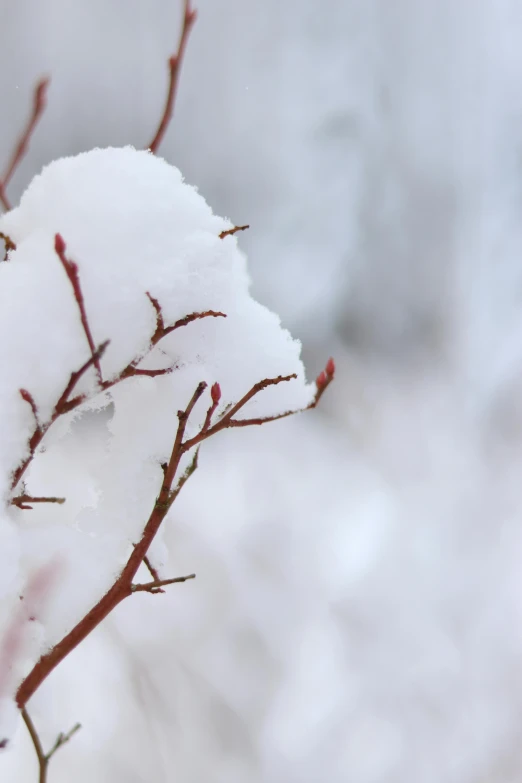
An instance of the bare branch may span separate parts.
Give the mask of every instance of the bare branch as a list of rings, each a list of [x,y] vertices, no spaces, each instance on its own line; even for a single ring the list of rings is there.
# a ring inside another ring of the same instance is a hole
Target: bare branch
[[[176,96],[182,62],[191,28],[196,20],[196,13],[195,9],[191,8],[191,0],[184,0],[184,10],[181,33],[179,42],[177,52],[169,58],[168,64],[169,68],[169,83],[164,110],[154,137],[148,146],[152,153],[156,153],[163,139],[173,115]]]
[[[39,783],[46,783],[47,777],[48,760],[35,727],[25,707],[21,708],[21,714],[33,744],[37,758],[39,767]]]
[[[64,745],[71,740],[75,733],[80,730],[82,726],[80,723],[76,723],[66,734],[60,732],[54,744],[46,756],[48,763],[56,751]]]
[[[249,229],[250,225],[246,224],[241,226],[236,226],[230,229],[222,231],[219,235],[220,240],[225,238],[225,237],[234,235],[235,233]]]
[[[5,248],[4,261],[8,261],[8,255],[10,250],[16,250],[16,245],[12,239],[8,235],[3,232],[0,232],[0,239],[4,241]],[[1,202],[1,196],[0,199]]]
[[[46,95],[50,79],[44,78],[39,81],[36,86],[33,95],[33,101],[32,112],[26,127],[21,133],[6,170],[0,182],[0,201],[6,210],[11,210],[11,205],[7,196],[6,191],[8,185],[15,171],[25,154],[36,126],[46,106]]]
[[[71,399],[68,399],[78,381],[86,371],[90,367],[102,356],[110,341],[106,341],[100,345],[93,355],[76,371],[71,374],[70,379],[56,405],[50,420],[44,424],[40,424],[36,404],[32,395],[25,389],[18,390],[24,401],[30,405],[35,421],[35,428],[29,440],[29,453],[14,472],[11,483],[11,489],[15,488],[24,474],[35,455],[37,449],[51,425],[55,422],[58,417],[74,409],[84,401],[84,395],[79,395]]]
[[[162,588],[171,584],[182,583],[196,578],[196,574],[189,574],[191,575],[162,580],[155,580],[149,583],[133,584],[131,588],[132,592],[164,593],[163,592]]]
[[[234,417],[253,397],[267,387],[292,380],[296,374],[265,379],[257,383],[234,405],[228,409],[214,425],[209,426],[211,415],[208,411],[202,428],[196,436],[185,440],[185,430],[191,413],[207,387],[205,382],[199,383],[185,409],[178,411],[178,424],[169,461],[161,464],[163,482],[143,531],[140,541],[134,546],[127,562],[113,586],[64,638],[41,657],[19,687],[16,696],[17,704],[22,708],[56,666],[108,616],[118,604],[138,590],[159,593],[166,581],[155,579],[145,587],[135,587],[133,580],[149,549],[162,523],[182,488],[198,467],[198,448],[194,454],[192,461],[174,487],[174,483],[181,460],[185,453],[220,430],[241,425]],[[327,385],[331,382],[335,369],[333,360],[329,360],[325,370],[317,379],[317,392],[308,407],[314,407]],[[221,397],[220,384],[213,384],[211,391],[211,405],[209,409],[213,412]],[[266,421],[251,419],[249,423],[256,424]],[[299,411],[294,411],[279,415],[283,417]],[[275,420],[276,416],[265,420]]]
[[[189,314],[178,320],[173,324],[169,326],[165,326],[160,306],[158,302],[148,295],[151,300],[156,310],[157,316],[157,324],[156,329],[151,338],[151,345],[153,346],[166,336],[174,331],[187,325],[194,321],[210,317],[220,317],[227,318],[226,314],[220,311],[209,310],[201,312],[194,312]]]
[[[65,255],[66,245],[61,235],[57,233],[55,236],[55,250],[69,279],[72,286],[76,302],[79,309],[82,326],[88,342],[94,366],[101,386],[103,381],[100,362],[92,335],[86,312],[83,294],[81,287],[77,264],[69,260]]]
[[[148,556],[146,554],[143,558],[143,562],[146,567],[151,575],[154,581],[159,581],[160,577],[158,571],[153,566]]]
[[[62,504],[65,503],[65,498],[60,497],[32,496],[26,494],[22,494],[11,499],[11,504],[17,506],[22,509],[30,509],[33,507],[29,504],[48,503]]]
[[[39,768],[39,783],[47,783],[47,775],[49,763],[51,759],[58,749],[68,742],[81,727],[79,723],[75,724],[69,732],[59,734],[54,744],[48,753],[45,753],[40,739],[33,722],[26,708],[24,706],[21,710],[21,714],[30,736],[34,747],[38,762]]]

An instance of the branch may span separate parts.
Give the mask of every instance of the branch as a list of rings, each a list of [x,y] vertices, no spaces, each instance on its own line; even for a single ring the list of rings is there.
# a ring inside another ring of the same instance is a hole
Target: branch
[[[184,0],[184,11],[181,32],[177,52],[169,58],[168,64],[169,68],[169,83],[164,110],[154,137],[148,146],[152,153],[156,153],[162,141],[173,115],[181,67],[189,35],[197,15],[195,9],[191,9],[191,0]]]
[[[226,314],[220,311],[209,310],[200,312],[194,312],[189,314],[178,320],[173,324],[169,326],[165,326],[162,310],[160,305],[157,299],[148,292],[146,294],[150,301],[156,313],[156,328],[151,338],[151,345],[154,346],[163,338],[174,331],[185,326],[194,321],[210,317],[220,317],[227,318]]]
[[[46,783],[47,777],[48,760],[35,727],[25,707],[21,708],[21,714],[33,744],[37,758],[39,767],[39,783]]]
[[[92,335],[86,312],[84,299],[79,277],[78,268],[77,264],[69,260],[65,255],[66,245],[61,235],[58,232],[55,236],[55,251],[59,258],[71,284],[80,313],[81,322],[89,345],[93,362],[98,378],[101,387],[103,384],[103,380],[100,362]]]
[[[250,228],[250,225],[246,224],[241,226],[236,226],[230,229],[222,231],[219,235],[219,239],[223,239],[228,236],[231,236],[240,231],[243,231]]]
[[[75,371],[71,373],[68,383],[57,401],[51,417],[45,424],[40,422],[36,403],[31,393],[25,389],[20,389],[20,396],[30,405],[35,421],[35,428],[29,440],[29,453],[14,472],[11,483],[11,489],[15,488],[27,469],[47,431],[59,417],[73,410],[85,401],[86,396],[81,394],[71,397],[74,390],[81,377],[93,366],[96,370],[101,389],[104,391],[130,377],[141,376],[157,377],[172,372],[177,366],[158,369],[141,369],[137,366],[144,356],[137,357],[115,377],[108,381],[103,381],[100,361],[109,344],[108,340],[95,347],[87,314],[77,265],[65,256],[66,246],[61,234],[55,234],[55,250],[71,284],[80,315],[82,324],[92,355]],[[196,320],[208,317],[227,317],[224,313],[211,310],[190,314],[166,327],[159,302],[147,292],[148,297],[156,312],[156,328],[151,338],[149,351],[162,339],[175,330],[183,327]]]
[[[9,251],[16,250],[16,245],[14,241],[8,235],[3,232],[0,232],[0,239],[4,241],[5,251],[3,260],[7,262],[9,255]],[[0,186],[0,203],[1,201],[1,188]]]
[[[22,494],[11,499],[11,504],[17,506],[21,509],[33,509],[30,504],[39,503],[52,503],[61,504],[65,503],[65,498],[57,497],[38,497]]]
[[[136,586],[133,581],[161,525],[182,488],[198,467],[198,448],[191,462],[176,484],[174,484],[181,460],[185,453],[219,431],[228,427],[240,426],[233,417],[257,394],[267,387],[292,380],[297,375],[291,375],[265,379],[257,383],[213,425],[209,427],[211,415],[208,411],[203,426],[197,436],[184,440],[186,428],[190,416],[207,387],[205,382],[199,383],[185,409],[178,411],[178,423],[169,460],[161,465],[163,482],[143,531],[140,541],[134,546],[127,562],[113,586],[64,638],[41,657],[19,687],[16,696],[18,706],[22,708],[56,666],[106,618],[120,602],[138,590],[158,593],[166,580],[155,580],[144,587]],[[308,408],[315,407],[320,397],[333,378],[335,370],[334,361],[329,359],[324,372],[317,378],[317,392]],[[211,405],[209,409],[213,413],[221,397],[220,384],[214,384],[211,389]],[[266,420],[248,420],[252,423],[262,423]],[[294,411],[281,415],[291,415]],[[273,420],[276,416],[265,421]]]
[[[157,569],[155,569],[147,555],[143,556],[143,563],[148,570],[154,581],[160,581],[160,577]]]
[[[45,752],[34,724],[25,707],[21,708],[21,714],[27,728],[33,744],[38,761],[39,769],[39,783],[46,783],[49,763],[52,757],[58,749],[68,742],[81,727],[79,723],[75,724],[70,731],[65,734],[60,733],[50,751],[46,754]]]
[[[147,592],[155,594],[156,593],[164,593],[163,587],[173,584],[186,582],[186,581],[197,578],[195,574],[189,574],[191,575],[162,580],[158,579],[148,583],[134,584],[130,587],[132,592]]]
[[[50,79],[44,78],[39,81],[36,86],[33,95],[33,103],[32,112],[26,127],[22,132],[17,143],[2,179],[0,181],[0,201],[6,210],[11,210],[11,205],[7,197],[6,190],[9,183],[16,169],[20,163],[26,152],[32,135],[39,120],[46,106],[46,95]]]
[[[197,450],[191,463],[173,490],[173,485],[178,467],[183,454],[182,443],[187,422],[191,412],[206,388],[206,383],[199,383],[185,410],[178,412],[178,425],[169,462],[162,467],[164,478],[160,492],[154,503],[140,540],[135,546],[124,568],[111,588],[65,637],[41,657],[19,687],[16,696],[18,706],[22,709],[41,684],[60,662],[104,620],[118,604],[133,593],[133,580],[176,496],[197,467]]]
[[[29,453],[14,472],[11,482],[11,491],[15,488],[24,474],[33,459],[37,449],[49,428],[62,415],[69,412],[85,401],[85,395],[79,395],[71,399],[69,397],[79,380],[87,370],[93,365],[95,361],[100,359],[109,343],[107,340],[99,346],[97,350],[78,370],[71,373],[70,379],[56,405],[49,421],[44,424],[40,423],[36,404],[30,392],[25,389],[19,390],[22,399],[30,405],[35,421],[35,428],[29,440]]]

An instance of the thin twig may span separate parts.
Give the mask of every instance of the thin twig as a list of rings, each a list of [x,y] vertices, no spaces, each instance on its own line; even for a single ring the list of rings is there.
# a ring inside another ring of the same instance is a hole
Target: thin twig
[[[162,588],[171,584],[182,583],[196,578],[196,574],[189,574],[191,575],[162,580],[157,580],[147,583],[143,583],[133,584],[131,588],[132,592],[142,592],[157,593],[164,592]]]
[[[206,432],[209,428],[211,423],[212,417],[219,404],[221,397],[221,389],[219,383],[216,382],[212,385],[211,390],[211,404],[208,409],[202,429],[202,432]]]
[[[47,779],[48,760],[33,722],[29,715],[26,708],[24,706],[21,710],[21,714],[33,744],[37,758],[39,767],[39,783],[46,783]]]
[[[184,11],[181,32],[177,52],[169,58],[168,64],[169,68],[169,84],[163,113],[154,137],[148,146],[148,148],[152,153],[156,153],[162,141],[173,115],[176,96],[182,62],[184,55],[189,34],[196,19],[196,13],[195,9],[191,8],[191,0],[184,0]]]
[[[226,314],[220,311],[209,310],[200,312],[194,312],[189,314],[178,320],[173,324],[169,326],[165,326],[161,308],[157,300],[148,293],[147,294],[155,309],[157,318],[155,331],[151,338],[151,345],[154,346],[166,336],[176,330],[184,327],[194,321],[210,317],[215,318],[220,317],[227,318]]]
[[[29,440],[29,453],[14,472],[11,482],[11,490],[15,488],[25,473],[46,433],[55,421],[62,415],[69,412],[85,401],[85,395],[79,395],[69,400],[69,396],[84,373],[93,365],[95,361],[100,359],[109,343],[108,341],[100,345],[93,355],[76,371],[72,372],[68,382],[54,409],[52,416],[46,424],[40,424],[37,407],[33,397],[25,388],[19,390],[22,399],[30,405],[35,421],[35,428]]]
[[[219,235],[219,239],[223,239],[228,236],[231,236],[238,232],[243,231],[250,228],[250,225],[246,224],[241,226],[236,226],[230,229],[222,231]]]
[[[64,504],[66,499],[61,497],[31,496],[26,494],[22,494],[11,499],[11,504],[17,506],[22,509],[30,509],[33,507],[29,504],[47,503]]]
[[[6,191],[8,185],[16,169],[20,163],[27,150],[31,137],[40,118],[46,106],[46,95],[49,82],[49,78],[44,78],[39,81],[34,90],[32,112],[28,122],[25,128],[19,138],[5,172],[0,182],[0,201],[6,210],[11,210],[11,205],[7,196]]]
[[[64,745],[71,740],[75,733],[80,730],[82,726],[80,723],[76,723],[66,734],[60,732],[54,744],[50,750],[46,755],[48,763],[52,757],[56,752],[60,748]]]
[[[228,409],[215,424],[206,429],[202,428],[196,436],[185,440],[185,432],[189,417],[207,387],[205,382],[199,383],[185,409],[178,411],[178,424],[169,460],[161,464],[163,482],[143,531],[140,541],[135,545],[124,567],[115,583],[99,601],[65,637],[41,657],[19,687],[16,696],[17,704],[22,708],[56,666],[110,614],[117,605],[135,592],[134,578],[167,514],[182,488],[197,468],[198,448],[188,467],[175,486],[174,484],[179,466],[184,454],[217,432],[228,427],[240,426],[234,417],[254,396],[267,387],[291,380],[297,376],[291,375],[265,379],[253,385],[240,401]],[[314,407],[323,391],[333,378],[335,368],[333,360],[329,360],[324,371],[318,377],[316,394],[308,407]],[[221,396],[214,384],[211,393],[211,409]],[[162,586],[155,581],[155,586],[159,591]]]
[[[8,262],[9,255],[9,251],[16,250],[16,246],[15,242],[11,239],[9,235],[5,234],[4,232],[0,232],[0,239],[4,241],[5,251],[3,260]],[[1,202],[1,197],[0,200]]]
[[[149,557],[146,554],[143,558],[143,562],[146,567],[151,575],[154,581],[159,581],[160,577],[157,570],[152,564]]]
[[[24,706],[21,710],[21,714],[30,736],[34,747],[38,762],[39,768],[39,783],[46,783],[49,764],[51,759],[58,749],[67,743],[81,727],[81,724],[77,723],[73,726],[71,730],[65,734],[60,732],[54,744],[48,753],[45,752],[35,726],[26,708]]]
[[[100,386],[103,385],[103,380],[100,361],[97,355],[97,350],[92,335],[86,311],[83,293],[82,291],[77,264],[66,257],[65,253],[66,249],[66,243],[58,232],[55,236],[55,251],[59,258],[71,284],[80,313],[81,322],[88,343]]]

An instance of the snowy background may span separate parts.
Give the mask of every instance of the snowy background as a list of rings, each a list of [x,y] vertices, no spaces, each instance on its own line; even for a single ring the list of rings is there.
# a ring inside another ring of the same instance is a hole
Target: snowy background
[[[160,152],[198,186],[216,213],[252,227],[239,240],[248,254],[254,292],[302,341],[310,378],[335,354],[340,372],[319,411],[252,431],[232,432],[206,445],[200,470],[183,492],[166,535],[170,550],[169,574],[197,572],[197,581],[176,586],[165,596],[136,596],[60,667],[31,702],[31,713],[47,744],[78,720],[84,728],[51,762],[51,782],[186,783],[513,783],[522,777],[522,492],[522,191],[522,14],[515,0],[198,0],[199,17],[187,52],[174,124]],[[39,75],[52,75],[48,109],[10,192],[14,202],[40,166],[58,157],[98,146],[150,142],[166,91],[166,61],[176,44],[180,10],[176,0],[5,0],[0,5],[1,146],[7,153],[28,112],[32,87]],[[23,783],[37,780],[33,750],[21,726],[14,749],[0,757],[1,778]]]

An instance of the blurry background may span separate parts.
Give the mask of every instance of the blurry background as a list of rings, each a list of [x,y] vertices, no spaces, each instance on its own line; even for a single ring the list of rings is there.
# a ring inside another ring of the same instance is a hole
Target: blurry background
[[[65,662],[31,703],[31,712],[47,744],[79,719],[84,728],[53,760],[50,780],[132,783],[514,783],[522,778],[522,405],[522,8],[513,0],[197,0],[198,17],[186,55],[173,124],[160,152],[197,186],[216,212],[252,226],[239,240],[249,257],[254,295],[277,312],[301,342],[311,378],[333,353],[340,370],[319,411],[252,431],[232,432],[206,446],[199,471],[179,498],[167,535],[171,557],[168,576],[195,571],[199,578],[159,596],[136,596]],[[178,0],[1,0],[0,5],[0,146],[6,158],[29,112],[32,88],[40,75],[52,75],[48,108],[10,191],[14,202],[40,166],[57,157],[100,146],[149,143],[162,110],[167,84],[167,60],[176,47],[182,5]],[[0,756],[1,779],[23,783],[37,780],[32,748],[21,727],[15,749]]]

